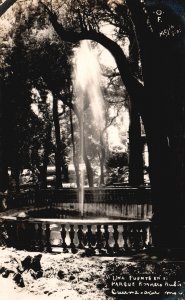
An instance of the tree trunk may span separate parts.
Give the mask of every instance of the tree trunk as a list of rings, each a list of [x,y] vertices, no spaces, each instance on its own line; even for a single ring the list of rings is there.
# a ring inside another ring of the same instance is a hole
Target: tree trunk
[[[3,192],[8,189],[8,169],[7,158],[6,153],[7,155],[6,146],[6,142],[5,142],[7,137],[5,137],[5,129],[6,125],[4,113],[3,101],[3,97],[1,83],[0,84],[0,192]]]
[[[139,186],[144,184],[144,179],[143,168],[144,164],[143,157],[143,148],[141,136],[141,124],[139,110],[135,103],[133,101],[130,103],[128,103],[130,124],[129,125],[129,186]],[[139,50],[137,41],[134,30],[129,32],[129,38],[130,42],[129,47],[129,58],[131,66],[131,72],[137,77],[141,78],[141,72],[139,66]]]
[[[71,135],[73,150],[73,160],[76,176],[76,180],[77,188],[81,187],[80,186],[80,182],[79,169],[79,164],[76,153],[76,149],[74,137],[74,132],[73,121],[72,114],[72,110],[70,107],[70,121],[71,131]]]
[[[66,158],[67,153],[66,152],[66,145],[65,136],[63,136],[61,140],[61,161],[62,173],[62,177],[63,181],[67,183],[69,182],[69,178],[68,165]]]
[[[41,189],[46,189],[47,187],[47,168],[49,161],[50,148],[51,136],[51,125],[49,125],[47,129],[46,140],[44,144],[44,152],[43,165],[39,168],[40,174],[40,185]]]
[[[56,173],[56,177],[55,188],[58,189],[62,187],[62,179],[61,162],[61,144],[60,131],[60,127],[58,115],[58,100],[54,98],[53,99],[53,119],[55,131],[56,148],[55,153],[55,159]]]
[[[100,160],[100,186],[105,184],[104,168],[105,166],[105,148],[103,138],[103,132],[100,132],[100,141],[101,153],[99,158]]]
[[[20,174],[20,170],[15,166],[11,168],[11,176],[14,184],[14,188],[16,192],[20,192],[20,182],[19,178]]]
[[[63,181],[67,183],[69,182],[69,175],[68,166],[66,162],[62,162],[62,171]]]
[[[133,103],[130,106],[130,113],[129,138],[129,185],[132,186],[139,186],[144,184],[143,167],[143,148],[141,136],[141,129],[140,116]]]
[[[183,128],[180,128],[176,121],[184,119],[183,113],[181,109],[177,109],[178,104],[176,102],[176,108],[174,104],[173,112],[165,111],[164,107],[160,106],[160,112],[153,108],[148,113],[148,120],[150,117],[150,120],[145,121],[149,153],[150,179],[151,180],[153,209],[154,214],[153,221],[153,241],[155,245],[169,247],[174,247],[185,246],[185,243],[183,230],[185,213],[184,196],[184,187],[182,183],[184,182],[184,150],[185,148]],[[152,96],[150,96],[153,103],[156,103],[156,99],[161,99],[160,104],[169,100],[162,94],[161,96],[161,90],[156,89]],[[171,130],[168,128],[166,116],[173,121]],[[177,91],[176,97],[176,101],[179,96]]]
[[[47,168],[49,161],[47,153],[45,151],[44,155],[43,164],[39,171],[40,171],[40,188],[43,189],[47,189]]]

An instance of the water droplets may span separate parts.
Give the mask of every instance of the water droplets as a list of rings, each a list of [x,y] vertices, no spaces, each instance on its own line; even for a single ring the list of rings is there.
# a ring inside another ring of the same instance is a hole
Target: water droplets
[[[80,48],[76,51],[74,61],[74,80],[75,94],[77,99],[78,105],[81,111],[86,107],[90,108],[92,112],[92,119],[96,122],[97,126],[103,127],[104,119],[104,102],[102,93],[101,88],[101,70],[100,65],[98,61],[97,55],[92,48],[90,41],[85,40],[80,43]]]

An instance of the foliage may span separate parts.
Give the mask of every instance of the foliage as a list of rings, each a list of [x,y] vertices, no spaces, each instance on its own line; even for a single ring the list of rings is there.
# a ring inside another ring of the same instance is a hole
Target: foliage
[[[113,152],[112,154],[111,152],[111,157],[110,155],[107,163],[108,167],[112,168],[119,167],[128,166],[128,154],[123,152]]]
[[[9,166],[16,162],[18,169],[30,168],[34,171],[41,169],[45,156],[45,148],[49,148],[49,156],[52,157],[56,151],[56,145],[53,128],[48,138],[49,127],[53,127],[53,122],[51,101],[55,98],[58,103],[61,138],[59,147],[60,153],[60,159],[66,166],[71,160],[71,130],[69,122],[69,108],[77,116],[72,119],[75,124],[75,132],[76,156],[79,157],[79,116],[76,108],[77,100],[74,95],[72,99],[72,63],[73,49],[71,44],[62,41],[53,29],[49,21],[47,8],[39,2],[35,1],[33,6],[29,1],[20,6],[17,2],[12,9],[14,20],[10,20],[11,46],[2,55],[5,59],[2,67],[5,86],[5,98],[8,99],[6,110],[8,118],[6,136],[12,138],[7,140]],[[69,30],[95,30],[102,33],[109,24],[116,40],[124,47],[126,43],[125,37],[131,34],[132,26],[125,4],[112,4],[105,1],[74,1],[67,1],[44,1],[48,7],[57,13],[64,26]],[[105,77],[101,77],[101,88],[106,102],[105,107],[105,123],[101,131],[93,120],[89,123],[91,112],[90,105],[85,112],[84,132],[87,151],[87,157],[92,163],[95,172],[98,164],[103,165],[102,177],[105,170],[105,163],[109,150],[109,128],[118,124],[117,120],[122,117],[123,105],[129,106],[129,99],[124,87],[120,87],[120,76],[115,68],[104,65],[102,69]],[[97,44],[92,44],[93,50],[97,51]],[[18,24],[13,28],[12,24],[15,19]],[[122,134],[121,122],[118,129]],[[104,54],[102,54],[102,66]],[[124,137],[121,142],[125,143]]]

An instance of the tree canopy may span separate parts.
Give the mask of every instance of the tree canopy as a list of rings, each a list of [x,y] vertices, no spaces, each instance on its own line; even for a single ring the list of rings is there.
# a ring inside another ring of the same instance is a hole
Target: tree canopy
[[[62,135],[62,123],[59,119],[59,103],[62,102],[65,118],[69,117],[69,124],[64,126],[70,127],[70,136],[73,143],[73,152],[77,153],[79,148],[75,140],[74,121],[77,125],[79,131],[84,124],[80,123],[79,112],[72,90],[71,63],[70,59],[73,54],[73,47],[79,47],[81,41],[91,40],[94,45],[99,44],[108,50],[113,57],[117,68],[112,72],[111,76],[118,73],[123,83],[122,96],[130,114],[130,170],[139,170],[133,178],[138,176],[136,182],[141,184],[139,172],[143,172],[141,167],[143,163],[142,158],[141,118],[144,125],[149,153],[149,167],[154,213],[154,222],[158,229],[160,226],[159,241],[165,243],[170,243],[170,236],[165,233],[173,220],[177,224],[173,235],[178,245],[179,241],[176,232],[182,229],[184,214],[184,177],[185,173],[184,164],[184,86],[185,71],[184,64],[185,60],[184,43],[185,25],[184,21],[185,5],[182,0],[134,0],[117,1],[97,0],[67,0],[63,1],[55,0],[51,1],[26,1],[23,5],[17,1],[11,8],[17,22],[20,26],[18,31],[13,28],[11,20],[9,33],[13,36],[11,50],[1,54],[6,57],[2,79],[7,87],[11,86],[12,90],[6,89],[5,98],[9,99],[11,106],[7,128],[11,133],[11,141],[17,149],[14,153],[19,153],[20,147],[17,142],[16,135],[24,135],[23,131],[17,128],[27,120],[36,118],[34,130],[41,132],[39,128],[46,125],[46,117],[43,125],[30,109],[30,102],[32,98],[34,87],[40,94],[44,93],[45,103],[49,93],[51,93],[55,110],[53,116],[56,138],[55,156],[58,160],[57,167],[61,163],[60,159]],[[97,154],[97,146],[95,152],[87,150],[87,139],[83,139],[84,159],[88,174],[93,173],[91,161],[93,155]],[[100,134],[99,142],[102,161],[105,163],[104,155],[106,150],[104,146],[105,142]],[[0,7],[1,16],[15,1],[6,0]],[[1,133],[3,143],[7,145],[6,134]],[[49,107],[45,104],[45,115],[50,116]],[[27,127],[25,135],[32,137]],[[40,40],[34,38],[35,34],[40,35]],[[18,118],[13,114],[15,108]],[[4,110],[9,111],[5,103]],[[22,117],[22,108],[26,110]],[[60,178],[60,167],[58,167],[58,174]],[[45,142],[38,138],[40,144]],[[46,35],[51,33],[51,39]],[[104,86],[105,91],[110,86]],[[86,114],[87,118],[89,112],[87,108]],[[37,45],[30,44],[37,41]],[[86,107],[90,106],[87,100]],[[88,125],[85,130],[88,134]],[[29,9],[32,15],[30,19]],[[93,183],[89,176],[89,182]],[[23,27],[28,28],[22,31]],[[21,31],[21,36],[17,33]]]

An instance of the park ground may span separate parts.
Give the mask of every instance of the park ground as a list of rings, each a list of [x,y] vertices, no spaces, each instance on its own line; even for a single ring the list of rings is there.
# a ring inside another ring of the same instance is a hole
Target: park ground
[[[131,257],[107,257],[95,256],[89,257],[85,256],[83,252],[77,254],[67,253],[47,253],[29,252],[12,248],[0,247],[0,300],[44,300],[51,299],[60,300],[64,299],[69,300],[84,300],[127,299],[127,297],[119,294],[113,295],[111,291],[114,286],[116,291],[124,291],[130,289],[123,286],[119,287],[115,285],[122,285],[124,281],[128,283],[129,275],[133,276],[132,282],[142,276],[146,278],[139,280],[142,284],[150,278],[155,285],[162,284],[169,297],[158,295],[155,299],[181,300],[185,298],[184,286],[185,262],[182,258],[177,260],[176,256],[165,254],[166,258],[160,254],[156,255],[152,254],[142,254]],[[141,287],[139,291],[156,292],[162,289],[153,285],[148,288]],[[143,299],[140,295],[128,299]],[[112,282],[118,282],[112,286]],[[143,298],[148,300],[149,296]],[[134,286],[134,290],[138,289]]]

